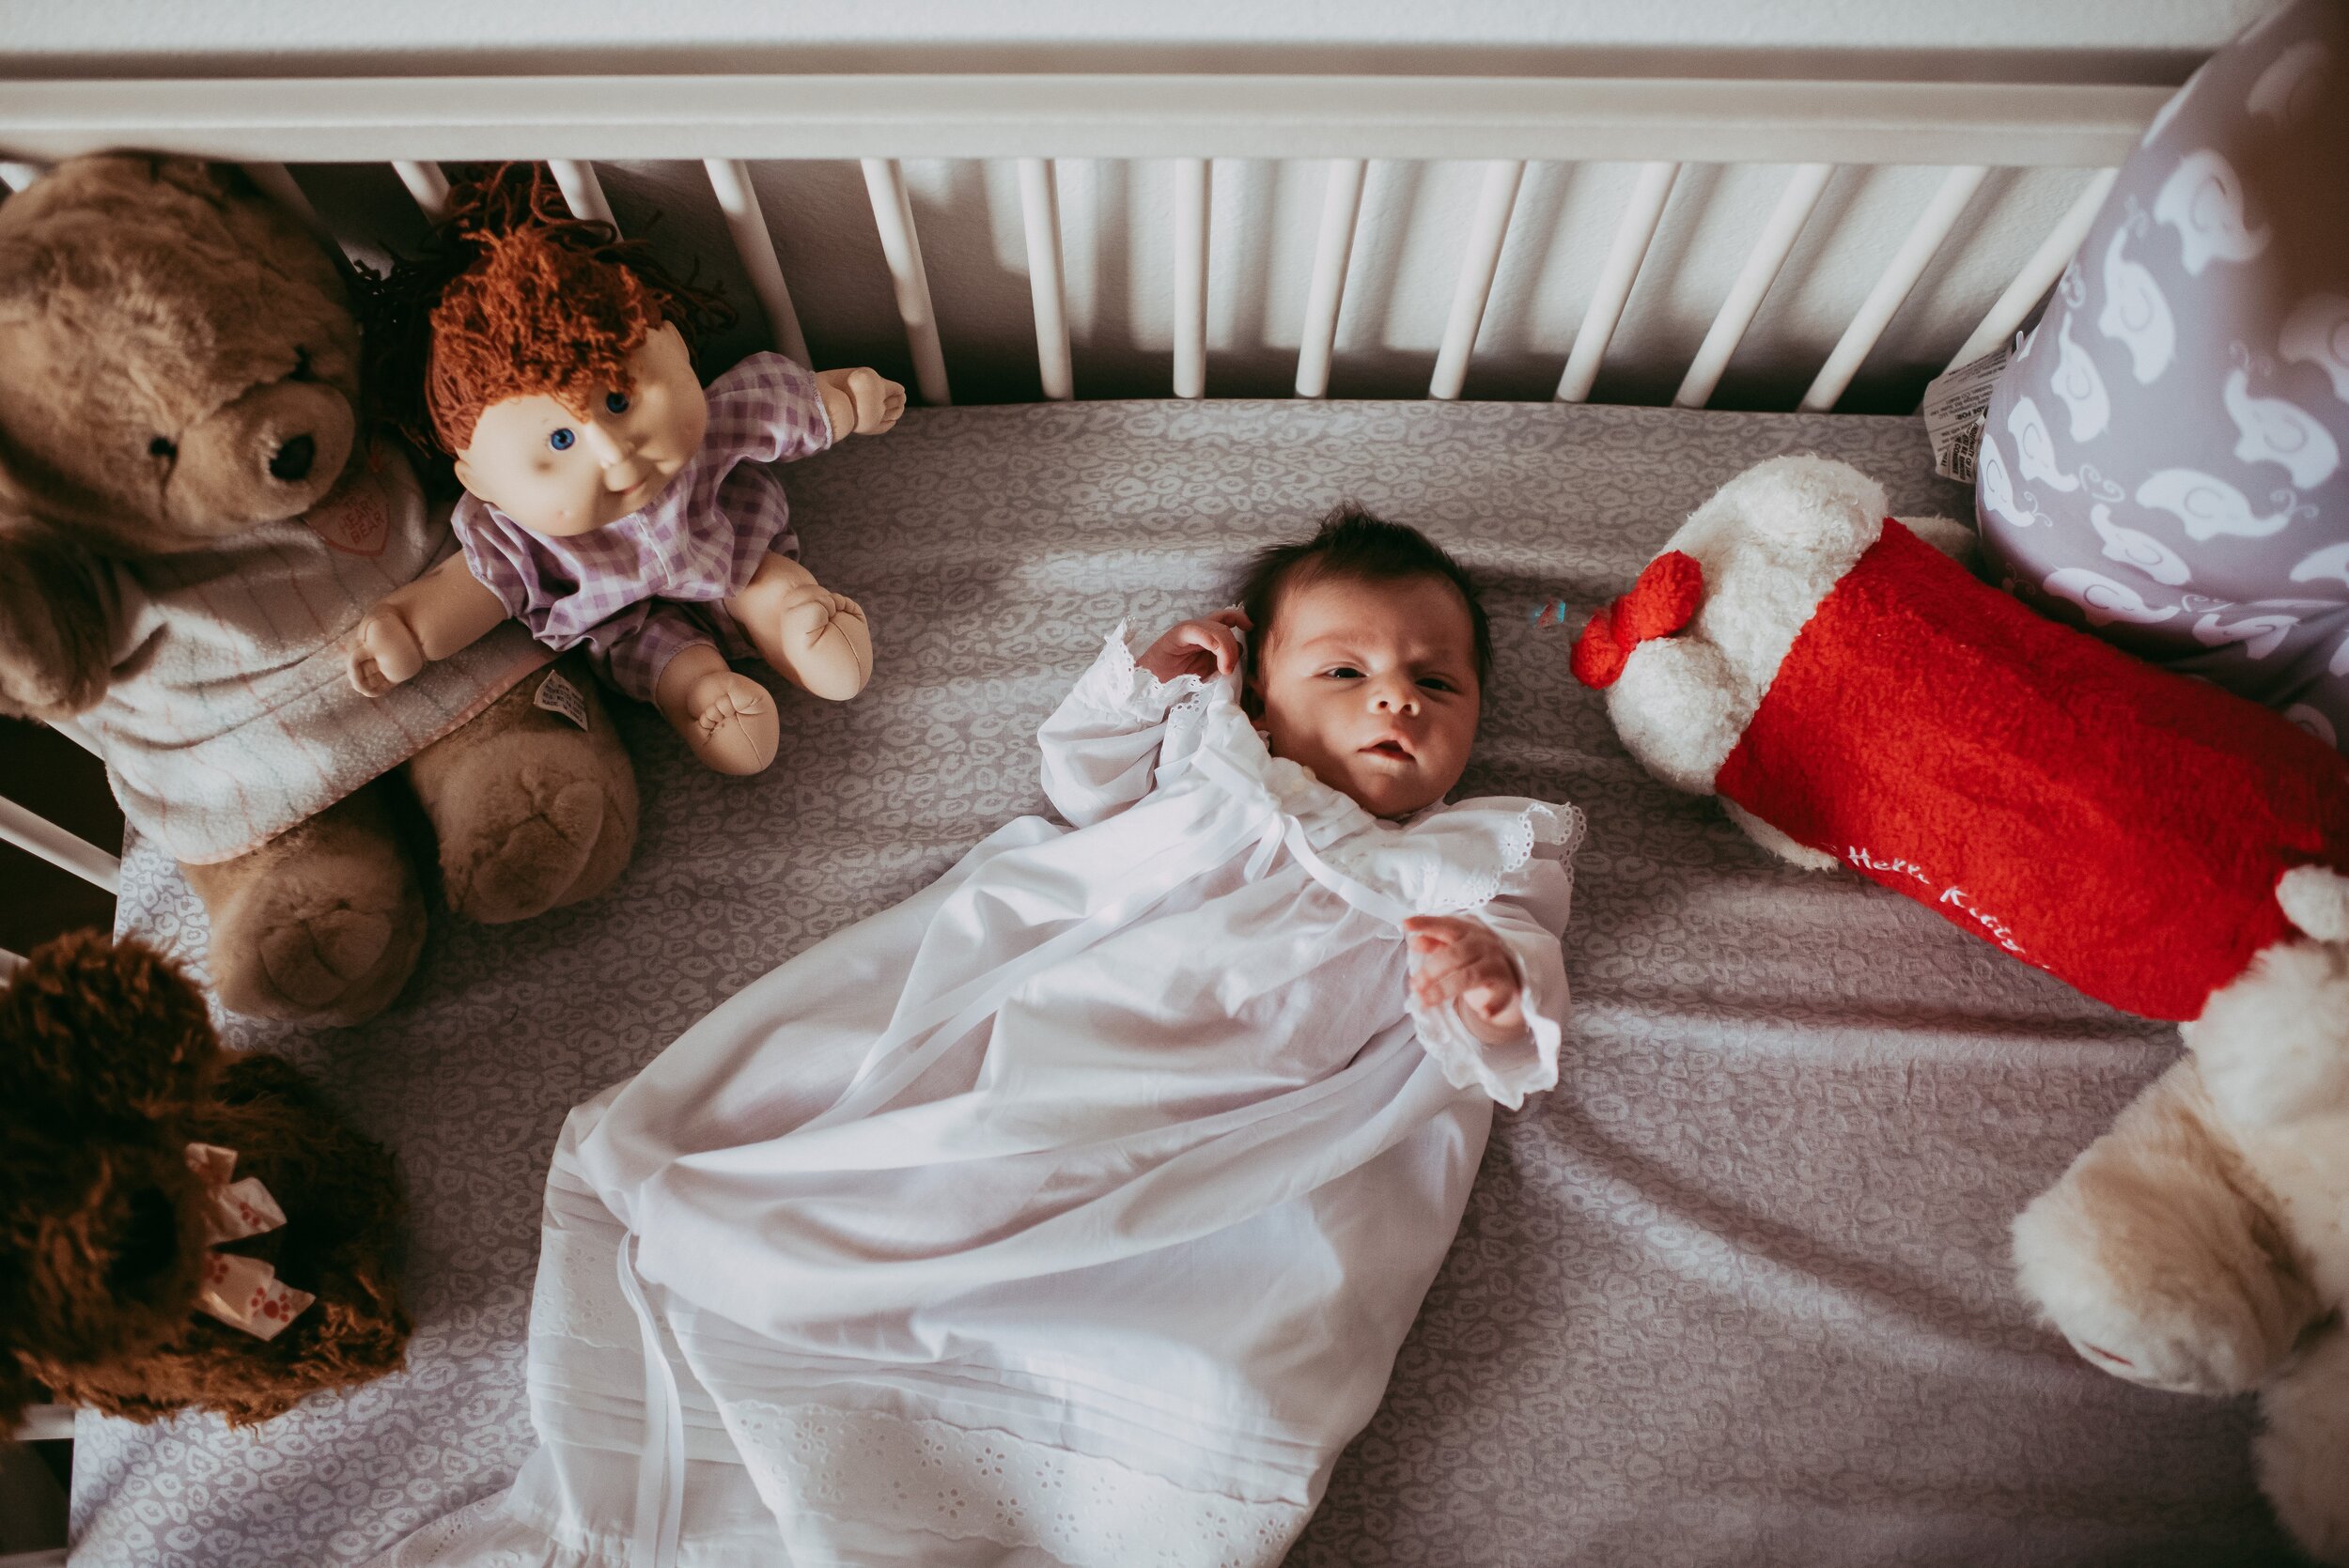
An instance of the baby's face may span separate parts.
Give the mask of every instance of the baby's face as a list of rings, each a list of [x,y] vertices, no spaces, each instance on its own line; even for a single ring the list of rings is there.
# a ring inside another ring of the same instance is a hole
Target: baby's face
[[[1377,816],[1403,817],[1440,800],[1459,781],[1477,729],[1481,704],[1472,627],[1467,606],[1450,582],[1428,577],[1377,582],[1307,577],[1283,585],[1275,602],[1274,622],[1259,653],[1254,692],[1272,754],[1297,762]]]
[[[559,536],[583,534],[605,526],[652,503],[698,450],[708,426],[708,405],[682,336],[673,324],[654,330],[627,359],[632,381],[625,395],[614,389],[598,395],[583,413],[546,395],[509,398],[492,405],[480,414],[470,445],[457,455],[456,474],[464,487],[533,533]]]

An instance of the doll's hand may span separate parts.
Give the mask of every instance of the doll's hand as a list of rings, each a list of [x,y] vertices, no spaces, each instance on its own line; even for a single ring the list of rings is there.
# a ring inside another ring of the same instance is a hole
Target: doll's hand
[[[350,635],[347,648],[349,676],[353,687],[366,696],[378,697],[419,673],[428,660],[415,632],[397,613],[379,606],[366,613]]]
[[[1505,1046],[1523,1037],[1526,1026],[1521,1005],[1521,981],[1517,968],[1501,939],[1479,920],[1446,916],[1414,916],[1402,923],[1417,962],[1409,982],[1415,998],[1425,1007],[1451,1005],[1468,1030],[1486,1045]]]
[[[1242,651],[1236,631],[1250,629],[1249,618],[1236,606],[1203,618],[1181,622],[1162,634],[1135,662],[1163,683],[1186,674],[1209,678],[1239,668]]]
[[[905,411],[905,388],[866,366],[820,372],[817,379],[836,438],[851,434],[879,434],[892,428]]]

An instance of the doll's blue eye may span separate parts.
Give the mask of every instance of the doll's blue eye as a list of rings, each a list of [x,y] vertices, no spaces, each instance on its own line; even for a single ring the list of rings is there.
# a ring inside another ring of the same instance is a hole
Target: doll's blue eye
[[[551,448],[556,451],[567,451],[574,445],[576,439],[574,431],[568,427],[559,427],[549,434],[548,442]]]
[[[604,402],[606,409],[614,414],[625,413],[630,406],[630,400],[625,394],[617,392],[607,393]]]

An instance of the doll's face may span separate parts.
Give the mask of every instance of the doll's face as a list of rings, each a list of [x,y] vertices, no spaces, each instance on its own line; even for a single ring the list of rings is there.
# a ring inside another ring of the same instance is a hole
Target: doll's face
[[[604,526],[651,504],[699,449],[708,425],[708,405],[682,336],[674,325],[663,323],[628,357],[631,387],[599,394],[586,411],[573,410],[548,394],[511,398],[493,404],[479,415],[470,445],[457,455],[456,476],[466,489],[532,532],[557,536],[580,535]]]

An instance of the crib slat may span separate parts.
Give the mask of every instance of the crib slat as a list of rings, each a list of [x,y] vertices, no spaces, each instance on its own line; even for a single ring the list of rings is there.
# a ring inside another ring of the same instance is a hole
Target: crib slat
[[[1055,174],[1050,159],[1019,159],[1018,165],[1042,391],[1048,400],[1073,399],[1073,365],[1066,317]]]
[[[754,292],[766,315],[777,349],[786,357],[812,368],[812,361],[746,162],[712,159],[704,162],[712,189],[723,213]]]
[[[1299,397],[1315,398],[1326,396],[1346,275],[1359,219],[1366,160],[1334,160],[1328,163],[1324,210],[1304,317],[1296,383]]]
[[[1823,365],[1798,406],[1802,411],[1826,411],[1832,409],[1930,262],[1989,171],[1985,165],[1960,165],[1949,168],[1943,181]]]
[[[930,405],[943,407],[950,403],[948,383],[931,296],[901,166],[895,159],[863,159],[862,165],[881,242],[891,271],[898,312],[904,325],[921,395]]]
[[[428,161],[396,161],[393,167],[425,216],[436,223],[447,215],[450,183],[437,163]]]
[[[115,856],[52,823],[12,800],[0,796],[0,840],[13,845],[110,893],[119,892],[120,862]]]
[[[1792,170],[1779,201],[1690,365],[1672,401],[1675,408],[1705,407],[1825,189],[1836,165],[1806,163]]]
[[[1578,332],[1555,398],[1578,403],[1587,398],[1652,241],[1681,164],[1672,162],[1651,162],[1643,164],[1594,289],[1594,297]]]
[[[1175,160],[1174,324],[1174,395],[1184,399],[1204,396],[1206,375],[1206,332],[1211,169],[1206,159]]]
[[[241,165],[248,176],[272,199],[293,216],[338,259],[345,255],[339,242],[295,180],[286,163],[279,162],[248,162]]]
[[[1497,161],[1489,163],[1470,233],[1446,328],[1442,338],[1428,395],[1432,398],[1448,400],[1459,397],[1468,366],[1497,271],[1525,165],[1522,161]]]
[[[2117,167],[2099,170],[2066,210],[1950,362],[1952,370],[1991,350],[2014,333],[2035,303],[2061,274],[2086,236],[2119,174]]]
[[[549,167],[574,216],[618,226],[592,163],[573,160],[549,160]]]
[[[45,721],[48,726],[93,755],[102,759],[103,753],[95,738],[83,724],[71,718],[60,717]]]
[[[15,161],[0,161],[0,182],[4,182],[11,191],[21,192],[26,189],[45,172],[45,166],[37,163]]]

